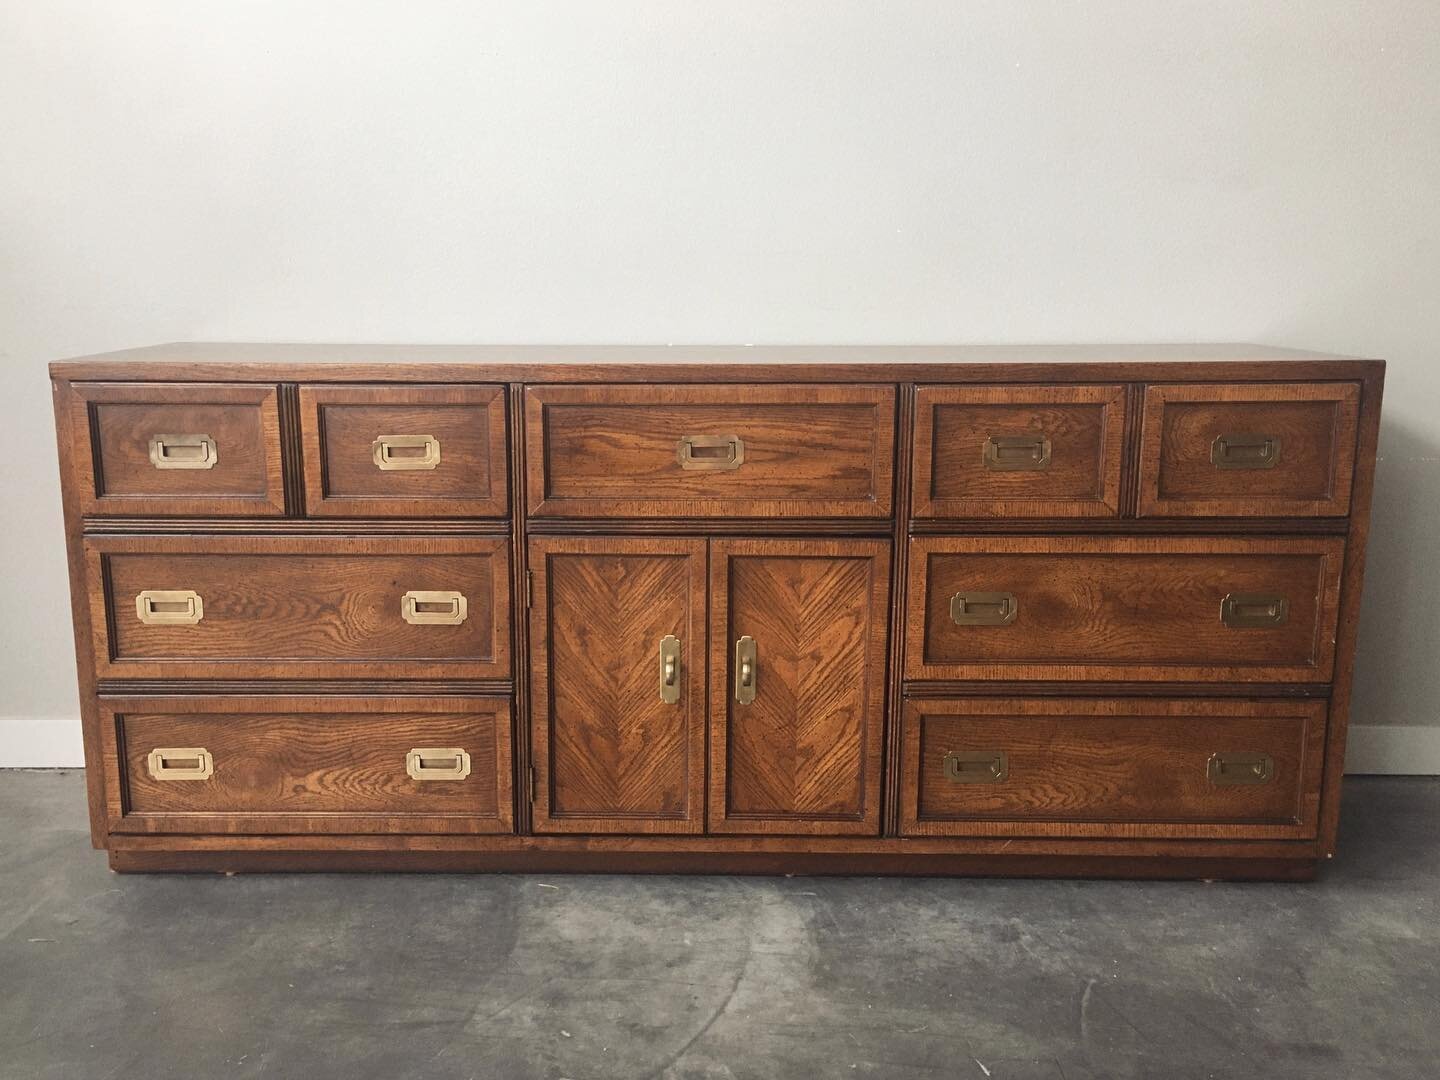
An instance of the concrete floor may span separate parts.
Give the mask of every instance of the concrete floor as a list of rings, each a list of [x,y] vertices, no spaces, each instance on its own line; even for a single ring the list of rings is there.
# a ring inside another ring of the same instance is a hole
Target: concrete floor
[[[942,880],[487,876],[118,876],[88,847],[80,773],[0,772],[0,1076],[8,1078],[384,1078],[702,1078],[849,1077],[1047,1080],[1250,1078],[1415,1078],[1440,1076],[1440,780],[1362,779],[1348,783],[1342,854],[1320,882],[1310,885]]]

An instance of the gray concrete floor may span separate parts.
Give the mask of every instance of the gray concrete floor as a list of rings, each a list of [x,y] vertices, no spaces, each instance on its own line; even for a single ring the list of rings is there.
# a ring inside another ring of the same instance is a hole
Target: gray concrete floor
[[[1364,779],[1348,783],[1341,855],[1319,883],[1305,885],[884,879],[477,876],[115,876],[88,846],[80,773],[0,773],[0,1077],[43,1078],[547,1078],[991,1077],[995,1080],[1254,1078],[1415,1078],[1440,1076],[1440,780]]]

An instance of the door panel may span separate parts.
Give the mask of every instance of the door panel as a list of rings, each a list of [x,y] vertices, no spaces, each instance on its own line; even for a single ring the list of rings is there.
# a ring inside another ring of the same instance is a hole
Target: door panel
[[[531,618],[535,770],[534,828],[536,832],[617,833],[697,833],[703,830],[704,745],[704,603],[705,541],[696,539],[538,538],[531,541],[530,563],[534,577]],[[671,635],[679,641],[672,702],[662,700],[661,641]]]
[[[711,768],[708,823],[711,832],[872,835],[878,834],[885,663],[889,593],[889,543],[877,540],[717,540],[712,542],[711,609]],[[737,701],[735,649],[742,636],[754,641],[753,700]]]

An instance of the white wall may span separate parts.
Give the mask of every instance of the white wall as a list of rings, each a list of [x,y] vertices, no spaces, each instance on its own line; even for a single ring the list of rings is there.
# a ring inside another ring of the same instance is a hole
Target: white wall
[[[0,345],[6,525],[0,532],[0,764],[78,763],[75,689],[46,361],[67,355],[179,339],[638,342],[865,342],[1245,340],[1343,351],[1391,359],[1355,708],[1351,763],[1371,769],[1440,771],[1440,210],[1440,4],[1415,2],[794,2],[421,3],[0,0]]]

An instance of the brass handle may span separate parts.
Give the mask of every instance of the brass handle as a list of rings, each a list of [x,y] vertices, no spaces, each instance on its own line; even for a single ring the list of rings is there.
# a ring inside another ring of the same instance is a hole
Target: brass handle
[[[147,765],[150,776],[158,781],[207,780],[213,775],[214,768],[213,757],[206,748],[154,748],[147,757]]]
[[[985,468],[998,471],[1026,471],[1047,469],[1051,461],[1051,441],[1045,436],[992,436],[987,437],[983,445],[982,460]]]
[[[1215,438],[1211,447],[1211,461],[1218,469],[1266,469],[1274,467],[1279,459],[1283,440],[1278,436],[1254,433],[1224,433]]]
[[[1248,593],[1231,593],[1222,598],[1220,616],[1224,624],[1233,628],[1263,628],[1284,625],[1288,618],[1288,599],[1280,595]]]
[[[441,460],[441,447],[438,439],[430,435],[381,435],[372,442],[372,458],[376,466],[383,471],[419,470],[434,470]]]
[[[743,440],[736,434],[714,436],[696,435],[683,436],[677,443],[677,460],[682,469],[706,471],[725,471],[737,469],[744,463],[745,449]]]
[[[748,704],[754,701],[757,681],[757,646],[755,640],[747,635],[738,639],[735,646],[735,685],[734,690],[736,701],[741,704]]]
[[[1269,755],[1258,753],[1217,753],[1211,756],[1207,764],[1207,774],[1211,783],[1216,786],[1258,785],[1268,783],[1274,776],[1274,761]]]
[[[1003,751],[948,752],[943,759],[944,775],[950,780],[957,783],[997,783],[1008,779],[1008,753]]]
[[[156,434],[149,441],[149,458],[154,467],[161,470],[200,469],[212,469],[218,461],[218,451],[215,441],[207,434]]]
[[[203,617],[203,600],[199,594],[191,590],[143,590],[136,595],[136,608],[139,621],[147,625],[191,625],[199,623]]]
[[[460,748],[415,748],[406,753],[406,771],[410,778],[419,781],[459,781],[468,778],[471,770],[471,759],[467,751]]]
[[[458,625],[465,622],[468,614],[467,598],[458,591],[420,591],[407,591],[401,598],[401,614],[406,622],[415,625]]]
[[[666,635],[659,643],[660,679],[659,695],[662,703],[673,704],[679,701],[680,694],[679,675],[681,642],[673,635]]]
[[[950,606],[950,615],[955,624],[963,626],[1004,625],[1014,622],[1018,612],[1018,600],[1012,592],[966,592],[953,595]]]

